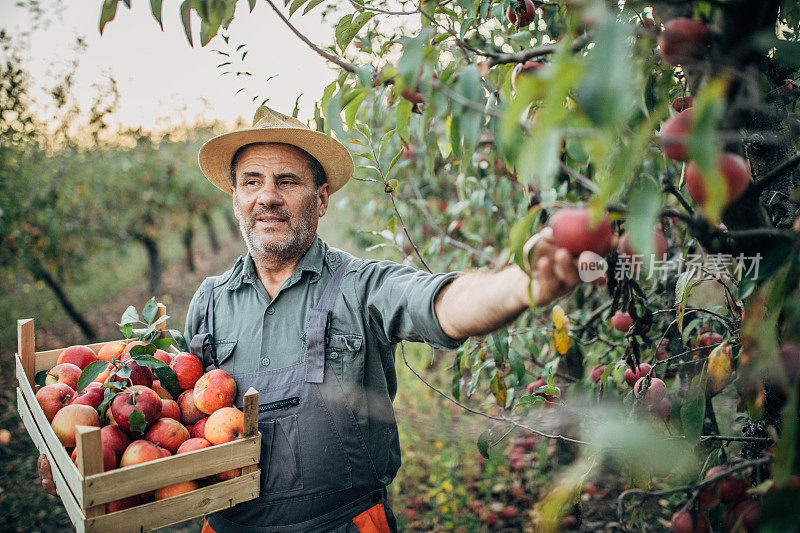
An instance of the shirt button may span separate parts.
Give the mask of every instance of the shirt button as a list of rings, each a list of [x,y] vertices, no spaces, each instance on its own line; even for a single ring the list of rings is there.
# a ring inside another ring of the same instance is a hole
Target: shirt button
[[[330,355],[330,359],[334,360],[338,358],[339,356],[338,352],[331,352]]]
[[[264,366],[269,366],[271,361],[270,360],[268,357],[264,357],[263,359],[262,357],[261,364]]]
[[[271,315],[275,313],[275,311],[273,307],[268,307],[267,310],[267,314]]]

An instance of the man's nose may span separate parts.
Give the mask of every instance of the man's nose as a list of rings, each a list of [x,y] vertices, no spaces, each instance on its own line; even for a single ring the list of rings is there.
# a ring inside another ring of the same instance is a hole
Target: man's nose
[[[274,184],[266,183],[259,191],[257,200],[259,204],[268,206],[271,205],[279,205],[285,203],[282,195],[278,189]]]

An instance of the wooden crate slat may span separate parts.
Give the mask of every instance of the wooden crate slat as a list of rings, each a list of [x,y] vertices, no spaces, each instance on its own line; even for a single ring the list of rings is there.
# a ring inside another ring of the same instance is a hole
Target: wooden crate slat
[[[20,393],[32,417],[34,424],[30,427],[26,425],[29,434],[39,433],[52,454],[51,468],[60,470],[69,486],[71,493],[83,508],[83,492],[81,476],[76,467],[58,438],[57,438],[39,405],[34,393],[27,380],[19,356],[15,356]]]
[[[260,456],[260,440],[259,435],[235,441],[114,470],[85,478],[86,488],[86,506],[93,506],[129,496],[153,490],[180,482],[198,479],[229,470],[258,464]]]
[[[19,387],[17,387],[17,394],[18,412],[33,441],[39,452],[45,454],[50,462],[54,481],[56,488],[71,521],[76,527],[84,521],[85,517],[79,504],[75,498],[60,469],[58,468],[52,452],[48,447],[38,429],[28,406]]]
[[[218,483],[184,494],[94,518],[86,519],[86,532],[121,533],[140,532],[176,523],[224,509],[256,497],[259,493],[260,473],[256,472]]]

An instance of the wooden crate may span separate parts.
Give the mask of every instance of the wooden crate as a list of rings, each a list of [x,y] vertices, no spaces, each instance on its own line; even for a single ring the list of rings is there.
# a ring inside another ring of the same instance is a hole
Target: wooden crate
[[[260,435],[258,431],[258,393],[252,388],[246,393],[244,401],[244,438],[231,442],[160,459],[103,473],[100,429],[81,426],[77,432],[77,467],[53,431],[35,397],[37,387],[34,382],[36,372],[53,368],[62,349],[35,352],[33,319],[18,320],[18,351],[15,355],[18,411],[29,434],[40,452],[48,457],[58,493],[77,532],[142,532],[187,520],[230,507],[258,496],[260,489]],[[184,494],[107,514],[104,507],[107,502],[151,491],[180,482],[198,479],[240,467],[243,474],[233,479],[217,482]],[[96,353],[105,342],[88,345]]]

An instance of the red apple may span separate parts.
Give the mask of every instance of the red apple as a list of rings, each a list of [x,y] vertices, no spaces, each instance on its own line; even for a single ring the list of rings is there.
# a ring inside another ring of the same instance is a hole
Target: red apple
[[[726,205],[738,199],[744,192],[751,181],[750,171],[745,159],[737,154],[729,153],[722,153],[717,160],[717,168],[724,179],[726,190],[726,196],[725,201]],[[686,183],[689,194],[693,200],[700,205],[706,204],[708,200],[708,194],[703,175],[696,163],[691,162],[686,170]]]
[[[95,409],[87,405],[76,404],[64,406],[54,415],[51,425],[56,435],[65,447],[74,447],[76,444],[75,427],[79,425],[87,426],[100,427],[99,415]]]
[[[172,365],[171,364],[173,360],[173,356],[169,353],[163,350],[157,349],[153,355],[157,359],[163,362],[168,365]]]
[[[46,417],[48,422],[52,422],[54,417],[59,410],[70,403],[75,394],[75,390],[63,383],[57,383],[40,388],[36,394],[36,398]]]
[[[707,514],[679,510],[674,513],[671,521],[674,533],[707,533],[711,530],[709,520]]]
[[[567,249],[576,257],[585,251],[591,251],[602,256],[608,253],[613,235],[610,219],[605,215],[592,226],[589,210],[580,208],[565,208],[557,211],[553,216],[551,225],[556,246]]]
[[[676,112],[680,112],[692,107],[693,104],[693,100],[692,96],[682,96],[684,97],[679,97],[674,100],[671,105]]]
[[[141,499],[139,494],[118,500],[111,501],[106,504],[106,513],[111,513],[122,510],[134,507],[140,504]]]
[[[117,457],[111,447],[105,443],[101,441],[102,442],[101,446],[103,458],[103,471],[106,472],[117,468]],[[75,448],[70,455],[71,458],[77,466],[77,448]]]
[[[204,374],[203,363],[194,355],[187,352],[182,352],[175,356],[170,366],[177,376],[179,387],[183,391],[194,387],[197,381]]]
[[[196,490],[199,486],[197,481],[185,481],[155,490],[155,500],[161,500]]]
[[[620,332],[627,333],[633,325],[633,320],[629,313],[618,310],[611,319],[612,327]]]
[[[110,410],[115,421],[121,428],[127,431],[135,432],[139,431],[143,433],[147,430],[144,426],[135,429],[131,429],[129,417],[135,411],[140,412],[144,417],[144,423],[148,427],[156,421],[160,415],[162,407],[161,400],[155,392],[148,388],[140,385],[134,385],[116,396],[111,403]]]
[[[172,453],[175,453],[181,444],[190,438],[188,430],[179,422],[171,418],[161,418],[155,422],[146,435],[146,439],[168,450]]]
[[[792,384],[800,380],[800,345],[794,344],[785,344],[780,348],[779,357],[783,365],[787,381]]]
[[[76,393],[70,404],[79,404],[88,405],[96,409],[99,407],[103,400],[105,391],[101,388],[99,383],[92,382],[81,392]]]
[[[708,357],[715,346],[723,342],[723,338],[721,334],[711,331],[706,331],[698,335],[695,345],[695,348],[705,348],[696,352],[698,358]]]
[[[153,375],[152,370],[148,367],[139,365],[134,359],[125,360],[124,366],[131,368],[130,378],[120,378],[118,374],[121,369],[116,369],[112,371],[109,377],[109,381],[115,381],[127,384],[129,383],[135,386],[143,386],[148,388],[152,387],[153,379]]]
[[[642,377],[634,384],[634,393],[637,399],[644,404],[652,406],[658,405],[665,396],[666,392],[666,385],[661,379],[653,377],[650,380],[649,388],[645,384],[647,377]]]
[[[82,369],[76,365],[71,363],[62,363],[58,364],[48,371],[45,380],[45,385],[50,385],[56,383],[64,383],[74,390],[77,389],[77,384],[81,374]]]
[[[130,443],[130,440],[123,430],[116,425],[109,425],[101,427],[101,442],[105,445],[109,446],[115,454],[118,459],[122,456],[125,450]]]
[[[518,63],[512,71],[512,78],[511,80],[513,89],[516,90],[517,85],[521,76],[539,71],[544,67],[545,63],[541,61],[527,61],[523,63]]]
[[[672,65],[692,63],[704,58],[707,54],[711,36],[709,26],[700,21],[687,18],[675,18],[666,22],[664,30],[658,36],[658,46],[665,61]]]
[[[629,386],[633,388],[636,382],[641,378],[647,375],[652,367],[646,363],[641,363],[638,367],[636,372],[635,372],[629,368],[625,370],[624,377],[625,381]]]
[[[184,453],[212,446],[210,442],[204,438],[190,438],[181,444],[177,449],[176,454]]]
[[[654,230],[652,243],[656,258],[661,259],[667,251],[668,247],[668,243],[662,229],[658,227]],[[634,255],[642,255],[642,252],[634,248],[630,241],[630,233],[625,233],[620,237],[617,249],[621,255],[633,256]]]
[[[160,419],[169,418],[180,422],[181,416],[181,412],[177,402],[173,400],[161,399],[162,407],[160,417]]]
[[[111,341],[102,346],[98,352],[98,359],[111,362],[113,356],[113,358],[119,359],[125,350],[126,344],[121,341]]]
[[[208,415],[199,410],[195,403],[193,390],[187,390],[180,394],[177,401],[181,411],[181,422],[185,425],[193,425]]]
[[[530,383],[529,384],[527,390],[528,394],[544,397],[546,401],[549,404],[556,401],[558,398],[554,396],[547,394],[543,392],[533,392],[539,387],[546,386],[547,382],[542,378],[540,378]]]
[[[170,400],[174,400],[171,394],[165,389],[161,385],[159,379],[154,379],[151,388],[158,394],[160,398]]]
[[[672,410],[672,405],[671,401],[667,398],[663,398],[655,407],[652,412],[657,416],[662,419],[667,419],[671,416]]]
[[[219,473],[213,476],[216,480],[221,481],[232,479],[241,475],[241,468],[237,468]]]
[[[223,407],[214,411],[209,417],[206,424],[204,433],[207,440],[213,444],[216,445],[242,438],[244,434],[243,426],[244,422],[243,413],[234,407]]]
[[[601,377],[605,370],[606,366],[604,365],[597,365],[591,369],[590,374],[590,378],[592,382],[596,383],[600,381]]]
[[[689,161],[689,151],[687,141],[689,135],[692,129],[693,117],[693,108],[689,108],[666,120],[661,128],[661,141],[664,154],[667,158],[679,161]]]
[[[220,408],[232,406],[236,396],[237,389],[235,380],[226,372],[220,369],[214,369],[202,376],[195,384],[193,393],[195,406],[201,411],[209,415]]]
[[[141,439],[134,441],[128,446],[123,454],[119,464],[120,468],[158,459],[171,455],[168,451],[149,441]]]
[[[205,438],[205,427],[209,417],[206,416],[195,423],[190,431],[190,435],[193,437],[198,437]]]
[[[97,356],[91,349],[86,346],[81,345],[71,346],[63,350],[58,357],[56,365],[64,363],[71,363],[77,366],[82,370],[91,363],[97,360]]]
[[[509,6],[506,14],[509,22],[519,28],[528,27],[535,19],[535,7],[532,0],[519,0],[517,3],[517,7],[516,11]]]

